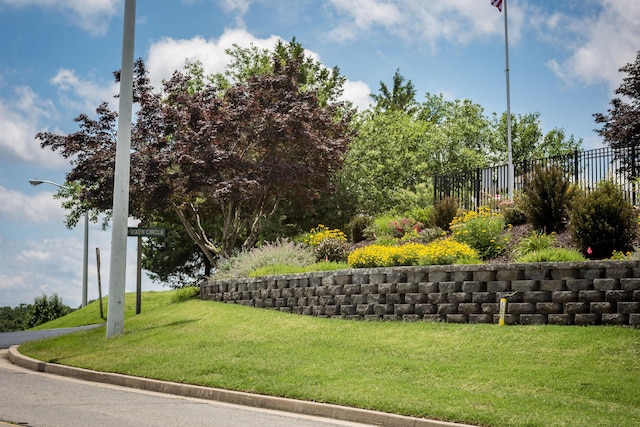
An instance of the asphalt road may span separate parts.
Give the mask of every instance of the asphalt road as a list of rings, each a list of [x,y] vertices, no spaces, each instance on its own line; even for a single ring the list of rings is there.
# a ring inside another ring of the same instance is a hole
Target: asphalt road
[[[37,330],[21,331],[0,333],[0,349],[7,349],[12,346],[21,344],[27,341],[37,340],[39,339],[62,335],[77,331],[88,329],[92,329],[97,327],[104,326],[101,324],[95,324],[97,325],[92,325],[69,328],[65,328],[42,330]]]
[[[328,427],[343,426],[364,427],[364,424],[353,423],[254,408],[138,390],[105,384],[89,382],[28,370],[12,364],[6,358],[7,350],[0,350],[0,424],[40,427],[75,426],[109,427],[172,426],[258,427]]]

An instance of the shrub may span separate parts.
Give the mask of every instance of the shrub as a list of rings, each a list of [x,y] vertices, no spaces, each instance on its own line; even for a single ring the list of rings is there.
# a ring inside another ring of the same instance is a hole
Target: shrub
[[[576,262],[585,260],[584,256],[579,251],[563,248],[548,248],[528,253],[516,259],[515,261],[523,263],[534,262]]]
[[[425,228],[419,231],[413,229],[411,233],[405,234],[400,240],[404,242],[408,242],[421,243],[426,244],[441,238],[445,236],[446,232],[442,229],[435,227],[430,228]]]
[[[373,224],[366,230],[366,234],[372,238],[377,239],[391,238],[392,239],[399,239],[411,234],[415,231],[417,232],[421,231],[424,227],[423,223],[417,221],[412,218],[404,216],[397,217],[390,215],[384,215],[374,219]]]
[[[178,303],[187,300],[196,296],[200,294],[200,288],[197,286],[185,286],[174,291],[173,295],[171,297],[171,303]]]
[[[429,225],[432,224],[433,218],[433,211],[434,209],[432,205],[428,207],[420,208],[414,208],[404,213],[404,215],[409,218],[413,218],[417,222],[419,222],[425,225]]]
[[[433,213],[433,220],[432,225],[436,227],[440,228],[446,231],[449,231],[451,223],[457,214],[458,208],[458,204],[455,198],[449,197],[445,197],[439,201],[434,204]]]
[[[367,236],[366,233],[366,229],[372,225],[373,220],[370,216],[362,215],[355,215],[351,220],[346,227],[350,239],[353,243],[357,243],[366,240]]]
[[[514,256],[517,258],[532,252],[552,248],[555,241],[555,233],[547,234],[539,231],[535,231],[530,235],[520,240],[514,252]]]
[[[306,241],[310,246],[314,247],[319,245],[324,239],[329,239],[346,242],[347,240],[346,236],[341,230],[337,229],[330,229],[324,225],[319,224],[316,228],[312,229],[306,239]]]
[[[402,245],[386,246],[375,244],[356,249],[352,251],[348,258],[348,264],[353,268],[376,267],[385,267],[399,265],[416,265],[418,260],[425,245],[414,243],[409,243]]]
[[[348,263],[352,268],[383,267],[410,265],[420,265],[451,264],[463,260],[476,263],[478,259],[478,253],[465,244],[449,239],[445,240],[441,239],[428,244],[411,243],[393,246],[371,245],[356,249],[348,256]]]
[[[217,270],[214,274],[216,279],[223,279],[243,277],[248,277],[250,272],[262,267],[273,265],[283,264],[295,266],[306,266],[315,263],[315,257],[310,247],[306,244],[293,242],[287,239],[279,239],[274,242],[265,243],[260,246],[247,251],[242,251],[231,257],[220,260],[218,264]]]
[[[613,251],[626,251],[632,249],[632,244],[637,234],[637,218],[630,202],[625,199],[622,189],[612,181],[601,181],[593,192],[580,195],[576,200],[571,211],[571,219],[570,230],[575,243],[582,252],[593,258],[606,258],[612,255]]]
[[[316,228],[312,229],[305,240],[313,249],[314,255],[316,261],[324,261],[341,262],[346,261],[349,247],[346,236],[340,229],[330,229],[320,223]]]
[[[29,306],[27,326],[29,327],[33,327],[56,319],[72,312],[71,308],[63,304],[62,299],[55,293],[51,296],[47,296],[44,292],[41,297],[35,297],[33,305]]]
[[[418,260],[418,265],[444,265],[458,263],[475,263],[479,262],[479,257],[476,251],[466,244],[458,242],[452,239],[440,239],[428,244],[424,250],[422,255]]]
[[[575,193],[574,187],[570,183],[563,170],[560,166],[553,165],[546,167],[536,166],[532,179],[525,185],[522,197],[522,208],[526,214],[527,220],[534,228],[548,233],[560,231],[565,228],[568,216],[568,210]]]
[[[345,262],[347,258],[349,250],[349,244],[344,240],[333,238],[325,238],[313,248],[316,261],[333,262]]]
[[[527,218],[524,210],[522,206],[522,202],[521,197],[514,197],[514,200],[505,200],[501,201],[498,205],[499,212],[503,214],[504,219],[507,224],[516,225],[521,225],[527,223]]]
[[[481,207],[476,211],[468,211],[459,216],[455,217],[451,224],[451,228],[454,238],[458,241],[466,244],[477,251],[480,256],[485,259],[494,257],[504,252],[509,239],[509,234],[504,232],[505,224],[503,216],[498,213],[492,212],[486,207]]]

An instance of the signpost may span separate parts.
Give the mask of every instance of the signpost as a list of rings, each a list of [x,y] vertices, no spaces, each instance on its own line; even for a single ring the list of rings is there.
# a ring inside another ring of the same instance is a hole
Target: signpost
[[[137,275],[136,298],[136,314],[140,314],[141,310],[141,264],[142,242],[142,237],[149,237],[162,238],[166,237],[166,228],[150,227],[128,227],[128,236],[132,236],[137,237]]]

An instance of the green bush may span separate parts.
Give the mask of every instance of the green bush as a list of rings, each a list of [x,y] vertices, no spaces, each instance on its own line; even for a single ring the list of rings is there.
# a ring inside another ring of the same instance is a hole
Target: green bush
[[[555,233],[547,234],[539,231],[535,231],[530,235],[520,240],[517,245],[516,249],[514,251],[514,256],[517,258],[536,251],[552,248],[554,246],[555,238]]]
[[[527,217],[525,211],[522,206],[522,196],[517,196],[512,200],[505,200],[501,201],[498,205],[499,212],[503,214],[505,222],[514,226],[519,225],[525,224],[527,221]]]
[[[574,187],[569,181],[561,167],[554,165],[548,167],[536,166],[532,179],[525,185],[522,197],[522,208],[526,214],[527,220],[535,229],[549,233],[560,231],[565,228],[568,217],[568,210],[575,193]]]
[[[456,216],[458,211],[458,204],[455,198],[449,197],[445,197],[434,204],[432,220],[432,225],[446,231],[450,231],[450,224]]]
[[[346,262],[349,250],[349,244],[344,240],[333,238],[325,238],[313,247],[316,262],[324,261],[327,262]]]
[[[578,197],[571,210],[571,217],[570,229],[573,240],[579,249],[590,257],[598,259],[610,257],[614,251],[621,251],[625,252],[632,249],[632,244],[637,234],[637,217],[630,202],[625,199],[622,189],[612,181],[602,181],[597,186],[595,190],[588,194],[583,194]]]
[[[468,211],[454,218],[451,224],[451,230],[455,239],[460,242],[465,243],[477,251],[482,259],[492,258],[504,252],[509,239],[509,234],[505,232],[505,222],[502,215],[491,211],[486,207],[482,207],[475,211]]]
[[[171,298],[171,303],[176,303],[185,301],[190,299],[200,294],[200,288],[197,286],[186,286],[175,290]]]
[[[369,216],[363,215],[357,215],[353,217],[347,225],[346,228],[347,233],[351,242],[356,243],[363,241],[367,239],[366,229],[371,226],[373,222],[373,218]]]
[[[425,228],[419,231],[417,229],[413,229],[411,233],[408,233],[399,240],[402,242],[408,242],[421,243],[426,244],[446,236],[446,232],[440,228],[436,227],[430,228]]]
[[[576,262],[585,260],[584,256],[579,251],[563,248],[549,248],[531,252],[530,252],[516,259],[515,262],[525,263],[532,262]]]
[[[387,238],[399,239],[407,234],[411,234],[414,230],[419,231],[425,227],[421,222],[417,222],[415,219],[404,216],[397,216],[386,214],[385,215],[375,218],[371,226],[367,228],[366,233],[369,237],[374,239]]]
[[[71,308],[63,304],[62,299],[55,293],[50,297],[43,293],[42,297],[35,297],[33,305],[29,306],[27,326],[30,327],[34,327],[66,315],[72,312]]]
[[[417,222],[421,223],[427,226],[432,223],[433,219],[433,211],[434,209],[432,205],[428,207],[420,208],[414,208],[405,212],[404,216],[409,218],[413,218]]]

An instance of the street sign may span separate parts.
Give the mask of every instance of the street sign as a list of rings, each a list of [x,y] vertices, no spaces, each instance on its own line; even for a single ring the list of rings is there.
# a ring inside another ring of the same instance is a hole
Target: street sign
[[[166,228],[146,227],[148,228],[128,227],[128,236],[147,237],[162,237],[162,238],[166,237]]]

